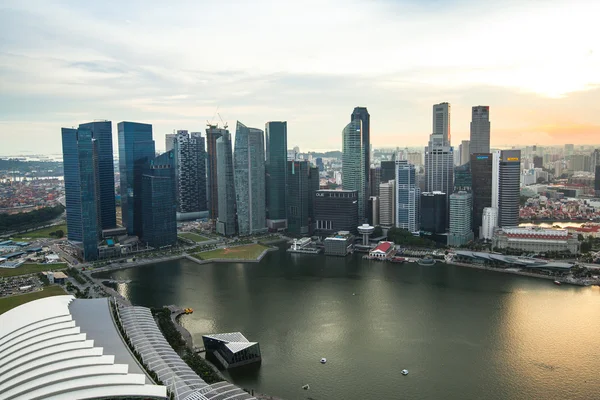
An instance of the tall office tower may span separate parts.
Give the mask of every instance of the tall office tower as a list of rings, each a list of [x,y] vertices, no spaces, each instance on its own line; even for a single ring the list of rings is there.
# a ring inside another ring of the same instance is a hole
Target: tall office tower
[[[407,153],[406,158],[408,162],[416,166],[420,166],[423,165],[423,154],[420,152],[409,152],[411,153]]]
[[[433,131],[432,135],[439,137],[439,141],[444,145],[449,146],[451,142],[450,117],[451,107],[449,103],[446,102],[442,103],[433,105]]]
[[[133,235],[142,236],[142,198],[141,194],[142,188],[142,175],[144,165],[155,157],[155,143],[152,137],[152,125],[132,122],[119,122],[118,127],[119,159],[120,181],[121,201],[122,221],[129,235]]]
[[[493,164],[493,156],[489,153],[476,153],[471,155],[470,165],[471,167],[472,191],[473,197],[473,227],[476,232],[477,236],[480,236],[479,231],[482,224],[484,208],[488,207],[492,207],[492,186]]]
[[[314,204],[315,194],[320,188],[320,182],[319,167],[312,167],[309,169],[308,184],[309,189],[308,194],[308,201],[309,209],[308,207],[309,225],[309,234],[313,232],[315,228],[315,223]]]
[[[441,234],[446,232],[447,228],[447,194],[440,192],[426,192],[421,193],[420,202],[420,231],[427,232],[433,234]]]
[[[217,216],[216,228],[217,232],[225,236],[232,236],[237,233],[236,224],[236,195],[235,190],[233,161],[231,135],[228,131],[224,131],[216,141],[215,155],[217,163],[216,164],[215,174],[217,178],[216,185],[218,189],[217,204]]]
[[[361,137],[362,145],[361,143],[362,155],[361,159],[362,161],[363,186],[362,193],[362,206],[364,209],[362,219],[368,219],[365,214],[367,206],[367,201],[370,196],[369,190],[370,188],[370,175],[369,175],[371,160],[370,127],[370,115],[368,112],[366,107],[355,107],[351,116],[350,121],[360,121]],[[361,210],[359,207],[359,220],[361,217]]]
[[[287,180],[288,206],[287,214],[288,224],[288,232],[297,235],[309,234],[309,165],[308,161],[287,161],[287,168],[288,176]]]
[[[208,125],[206,132],[206,137],[207,159],[206,165],[207,179],[207,203],[209,211],[209,217],[214,223],[218,217],[219,203],[218,196],[218,181],[219,181],[217,173],[217,148],[216,144],[217,140],[225,134],[229,134],[227,127],[223,128],[220,128],[216,125]]]
[[[520,150],[503,150],[498,152],[494,152],[494,161],[492,181],[492,207],[498,208],[498,227],[511,227],[518,226],[519,214],[520,182],[521,169],[520,165],[521,155]]]
[[[98,159],[97,155],[98,149],[98,142],[94,139],[91,130],[84,128],[75,129],[67,128],[62,128],[62,139],[67,226],[67,236],[69,241],[81,243],[83,260],[92,261],[98,259],[98,243],[101,228],[99,212],[100,208]]]
[[[498,225],[498,209],[491,207],[486,207],[483,211],[482,227],[480,228],[479,239],[492,240],[493,236],[494,230]]]
[[[490,153],[490,129],[489,110],[489,106],[472,106],[472,120],[470,126],[470,154],[479,153]]]
[[[539,156],[534,156],[533,159],[533,164],[534,168],[542,168],[543,166],[543,157]]]
[[[468,162],[460,166],[454,168],[454,192],[462,191],[471,192],[472,190],[472,184],[471,165],[469,160]]]
[[[406,160],[396,160],[396,227],[402,228],[412,232],[416,232],[420,230],[420,218],[419,211],[420,190],[416,182],[415,166],[411,164]]]
[[[382,161],[381,163],[380,170],[381,168],[380,177],[380,181],[383,182],[387,182],[391,180],[395,180],[396,172],[395,161]]]
[[[206,160],[205,141],[200,132],[194,132],[190,134],[184,130],[179,130],[174,139],[174,145],[175,175],[177,198],[177,211],[179,219],[196,219],[200,217],[200,212],[207,210],[206,181]]]
[[[381,168],[379,167],[373,167],[371,168],[370,169],[370,187],[369,191],[371,195],[376,197],[379,196],[379,186],[381,182]]]
[[[595,178],[594,182],[595,194],[596,196],[600,196],[600,164],[597,164],[595,168]]]
[[[574,151],[574,145],[572,144],[565,144],[564,147],[564,154],[565,158],[569,156],[573,155]]]
[[[342,185],[345,190],[356,190],[358,193],[358,202],[359,222],[364,222],[366,214],[366,198],[367,200],[365,185],[365,170],[363,144],[363,131],[360,119],[355,119],[345,127],[343,131],[342,168]]]
[[[370,216],[372,223],[373,226],[379,226],[380,224],[380,219],[379,221],[380,213],[380,208],[379,197],[373,196],[372,195],[369,199],[370,208],[371,216]]]
[[[247,235],[266,231],[265,169],[264,136],[263,130],[247,127],[238,120],[236,127],[234,159],[234,168],[235,188],[237,207],[238,235]]]
[[[379,191],[379,223],[382,228],[391,228],[395,226],[396,222],[396,183],[395,178],[380,184]]]
[[[316,224],[316,229],[319,234],[331,234],[340,231],[349,231],[356,234],[359,222],[358,219],[358,191],[354,190],[318,190],[315,194],[314,208]]]
[[[454,170],[453,157],[453,149],[451,146],[442,144],[441,137],[432,134],[429,144],[425,149],[425,187],[427,192],[439,191],[446,193],[451,193],[453,188],[453,175]]]
[[[167,246],[174,246],[177,242],[177,234],[176,211],[177,207],[176,194],[175,151],[171,150],[148,161],[144,167],[142,178],[142,239],[148,246],[158,249]]]
[[[167,152],[174,149],[175,144],[175,140],[177,136],[176,132],[172,134],[166,134],[165,137],[165,146],[166,152]]]
[[[466,244],[474,239],[472,228],[472,194],[462,191],[454,193],[450,196],[450,219],[448,241],[448,245],[455,246],[460,246]]]
[[[101,229],[110,229],[116,227],[115,179],[114,174],[114,161],[112,131],[112,121],[96,121],[94,122],[80,124],[78,128],[90,130],[92,134],[92,138],[96,141],[98,164],[98,180],[99,190],[100,212]]]
[[[266,137],[266,174],[267,204],[267,226],[271,229],[285,229],[287,225],[286,206],[287,193],[286,189],[287,171],[287,122],[267,122],[265,127]]]
[[[463,165],[469,162],[471,153],[470,150],[470,141],[468,140],[463,140],[460,145],[459,147],[460,161],[459,165]]]

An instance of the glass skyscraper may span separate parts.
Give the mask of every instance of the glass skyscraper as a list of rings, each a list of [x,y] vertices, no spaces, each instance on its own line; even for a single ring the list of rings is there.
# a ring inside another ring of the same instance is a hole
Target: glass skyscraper
[[[364,166],[363,136],[362,125],[360,119],[355,119],[344,128],[342,133],[343,137],[342,160],[342,185],[344,190],[356,190],[358,193],[358,208],[359,222],[363,224],[366,213],[365,190],[365,182],[366,176]]]
[[[492,154],[488,153],[475,153],[471,155],[470,163],[472,186],[473,219],[472,217],[473,228],[478,238],[480,235],[480,231],[483,221],[484,208],[492,207],[492,179],[493,161]]]
[[[209,212],[209,218],[214,222],[218,219],[219,199],[218,189],[217,160],[217,140],[225,134],[230,134],[227,129],[220,128],[216,125],[209,125],[206,131],[206,138],[207,160],[206,164],[207,182],[207,204]]]
[[[115,179],[114,174],[114,161],[112,131],[112,121],[95,121],[88,123],[80,124],[79,128],[91,131],[92,137],[96,141],[98,166],[97,167],[98,183],[99,191],[98,195],[100,204],[100,220],[102,229],[110,229],[116,227]]]
[[[355,107],[351,116],[350,121],[360,121],[361,135],[361,143],[362,153],[361,157],[362,163],[362,172],[363,176],[362,180],[363,184],[362,195],[362,203],[364,208],[363,213],[363,220],[366,216],[367,201],[371,195],[369,192],[371,186],[370,183],[370,155],[371,151],[370,140],[370,115],[366,107]],[[361,212],[359,208],[359,219]]]
[[[420,190],[416,180],[415,166],[411,164],[406,160],[396,160],[396,227],[405,229],[411,232],[418,232],[420,229],[420,216],[419,214],[420,208],[419,204],[420,200]]]
[[[287,173],[287,122],[281,122],[268,122],[265,127],[266,137],[266,174],[267,204],[267,224],[269,228],[285,228],[286,222],[286,200],[287,194],[286,189]]]
[[[490,153],[490,132],[491,126],[489,118],[489,106],[472,106],[472,120],[470,126],[470,143],[469,150],[471,154],[476,153]]]
[[[167,246],[175,245],[177,241],[176,206],[175,162],[174,151],[171,150],[148,161],[143,168],[142,181],[142,235],[141,239],[150,246],[156,249]]]
[[[235,190],[237,207],[238,235],[248,235],[266,230],[265,176],[264,134],[262,130],[247,127],[238,121],[236,127],[234,163]]]
[[[287,214],[288,224],[288,232],[297,235],[309,234],[309,166],[308,161],[287,161],[288,167],[287,191],[289,196],[288,201],[288,210]]]
[[[205,141],[200,132],[193,132],[190,134],[184,130],[179,130],[174,139],[175,172],[177,193],[177,209],[178,213],[191,215],[192,218],[198,218],[197,213],[207,210],[206,160]]]
[[[236,199],[234,177],[231,134],[227,131],[221,133],[215,144],[216,156],[216,169],[215,174],[217,178],[218,198],[218,219],[216,225],[217,232],[226,236],[231,236],[236,234]]]
[[[74,242],[81,243],[84,260],[89,261],[98,259],[98,242],[101,230],[100,219],[100,207],[98,161],[98,142],[93,137],[92,131],[85,128],[74,129],[62,128],[62,137],[65,195],[67,219],[68,240]]]
[[[142,188],[142,176],[144,165],[155,157],[155,144],[152,138],[152,125],[148,124],[131,122],[119,122],[118,128],[119,162],[122,220],[123,224],[126,228],[129,235],[133,235],[142,236],[142,198],[141,194]]]

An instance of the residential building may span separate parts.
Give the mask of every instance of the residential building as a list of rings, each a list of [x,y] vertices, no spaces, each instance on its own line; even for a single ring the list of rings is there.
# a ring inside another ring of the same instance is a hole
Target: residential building
[[[133,235],[142,236],[142,176],[144,165],[155,157],[155,143],[153,139],[152,125],[148,124],[131,122],[119,122],[118,127],[119,159],[121,201],[122,222],[129,235]]]
[[[206,159],[205,142],[200,132],[194,132],[190,134],[184,130],[178,131],[173,140],[174,148],[177,203],[177,207],[178,219],[196,219],[200,217],[200,212],[207,211]]]
[[[470,124],[470,154],[481,153],[490,153],[490,136],[491,124],[489,118],[489,106],[472,106],[472,120]]]
[[[287,226],[287,193],[286,189],[287,173],[287,121],[274,121],[272,122],[267,122],[265,127],[266,141],[266,186],[267,194],[266,201],[267,225],[269,229],[285,229]]]
[[[207,204],[209,211],[209,218],[213,221],[217,221],[218,217],[219,203],[218,179],[217,152],[217,140],[225,134],[229,134],[226,125],[224,128],[220,128],[216,125],[208,125],[206,132],[206,138],[207,160],[206,164],[207,182]]]
[[[396,160],[396,226],[397,227],[409,230],[411,232],[418,232],[420,229],[420,219],[419,210],[420,190],[416,181],[415,166],[411,164],[406,160]]]
[[[586,154],[573,154],[570,159],[570,171],[590,171],[591,159],[590,155]]]
[[[450,222],[448,240],[448,245],[453,246],[460,246],[466,244],[474,239],[472,227],[472,194],[464,191],[461,191],[450,195]]]
[[[492,207],[498,208],[498,227],[511,227],[518,226],[519,220],[519,205],[520,195],[521,155],[520,150],[501,150],[493,153],[494,159],[492,182]]]
[[[65,197],[67,220],[68,240],[80,246],[82,258],[86,261],[96,260],[98,256],[98,243],[101,232],[101,209],[98,160],[98,143],[93,137],[92,130],[85,128],[74,129],[70,128],[62,128],[62,141],[65,191]]]
[[[420,231],[432,234],[444,234],[447,230],[447,194],[438,191],[436,192],[425,192],[421,193],[420,204]]]
[[[396,222],[396,183],[395,178],[380,184],[379,193],[380,193],[379,200],[379,225],[383,228],[391,228],[395,226]]]
[[[218,215],[216,225],[217,232],[225,236],[232,236],[237,234],[236,211],[236,199],[232,150],[231,135],[228,131],[219,133],[220,137],[216,141],[215,145],[216,165],[216,172],[218,193],[217,210],[216,214]]]
[[[565,157],[569,157],[569,156],[573,155],[574,151],[574,145],[572,144],[565,144],[564,147],[564,155]]]
[[[100,219],[101,229],[110,229],[116,227],[115,179],[114,172],[114,159],[112,133],[112,121],[95,121],[88,123],[80,124],[79,128],[91,131],[93,140],[96,141],[97,166],[98,188],[98,196],[100,204]]]
[[[343,130],[342,169],[342,185],[345,190],[356,190],[358,193],[358,205],[359,221],[363,222],[366,214],[366,199],[364,162],[363,158],[365,155],[362,148],[363,142],[362,134],[363,136],[361,121],[358,118],[347,125]]]
[[[236,127],[234,162],[234,168],[235,188],[237,208],[238,230],[238,235],[248,235],[266,231],[265,173],[264,134],[262,130],[248,127],[238,121]]]
[[[515,249],[530,253],[563,252],[568,252],[572,254],[579,254],[580,244],[576,236],[570,233],[566,230],[533,228],[524,228],[512,227],[510,228],[501,228],[495,230],[492,243],[494,248],[501,250],[504,249]]]
[[[494,231],[498,224],[498,209],[491,207],[486,207],[483,211],[483,216],[482,225],[479,231],[479,239],[492,240]]]
[[[351,116],[350,121],[359,121],[361,133],[361,146],[362,154],[361,156],[362,166],[361,170],[363,175],[362,182],[363,187],[362,192],[362,205],[363,209],[362,214],[362,218],[365,218],[367,200],[370,196],[369,190],[370,188],[370,177],[369,173],[371,162],[370,127],[370,115],[366,107],[355,107]],[[361,210],[359,207],[359,218],[361,218]]]
[[[174,246],[177,242],[177,234],[176,211],[177,210],[175,172],[175,153],[173,149],[150,160],[144,168],[142,179],[142,239],[148,246],[158,249],[167,246]]]
[[[534,168],[543,168],[543,157],[539,156],[534,156],[533,159]]]
[[[359,224],[358,215],[358,190],[318,190],[315,192],[314,213],[315,213],[316,229],[319,234],[331,234],[338,231],[347,231],[355,233]]]
[[[479,230],[482,225],[484,209],[487,207],[492,207],[492,186],[493,164],[493,156],[489,153],[473,153],[470,162],[471,168],[473,203],[473,227],[476,232],[477,236],[481,236]]]
[[[297,235],[309,234],[309,165],[308,161],[287,161],[287,168],[288,173],[287,182],[288,205],[287,216],[288,232]]]
[[[463,140],[460,145],[459,148],[460,161],[459,165],[463,165],[469,162],[470,158],[470,141],[468,140]]]

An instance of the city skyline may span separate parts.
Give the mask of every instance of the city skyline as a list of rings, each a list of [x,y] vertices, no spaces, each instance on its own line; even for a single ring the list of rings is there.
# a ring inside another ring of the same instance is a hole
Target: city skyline
[[[175,128],[203,132],[206,122],[227,121],[244,120],[251,126],[263,126],[267,121],[288,120],[288,145],[310,150],[341,150],[340,121],[347,121],[347,110],[358,105],[366,106],[373,117],[370,140],[374,147],[419,146],[431,135],[429,105],[447,101],[452,104],[452,138],[455,145],[469,138],[471,106],[488,105],[492,116],[492,147],[533,144],[592,144],[600,138],[600,117],[594,112],[600,93],[600,49],[592,34],[600,5],[596,2],[555,0],[540,10],[533,1],[486,4],[469,1],[424,4],[414,1],[359,1],[341,8],[338,0],[318,3],[319,14],[313,13],[310,4],[267,4],[261,1],[248,5],[221,2],[172,6],[161,3],[93,3],[67,2],[62,4],[6,2],[0,18],[4,40],[0,47],[0,67],[3,89],[0,95],[0,135],[3,140],[3,153],[60,153],[60,145],[53,137],[56,127],[67,126],[74,120],[133,120],[152,124],[159,147]],[[352,49],[359,45],[365,52],[356,60]],[[209,37],[224,22],[229,28]],[[495,15],[492,28],[485,15]],[[572,20],[567,29],[554,29]],[[245,60],[241,68],[236,60],[241,56]],[[116,146],[116,126],[112,141]],[[204,24],[195,23],[200,15]]]

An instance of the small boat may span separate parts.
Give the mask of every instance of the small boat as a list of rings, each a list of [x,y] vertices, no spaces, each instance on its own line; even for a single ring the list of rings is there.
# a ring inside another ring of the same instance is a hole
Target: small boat
[[[561,282],[557,280],[556,279],[553,283],[557,285],[561,285]]]
[[[401,374],[405,376],[409,374],[407,373],[409,373],[407,369],[403,369],[401,372]]]
[[[326,358],[321,358],[320,362],[323,364],[325,364],[327,362]]]
[[[306,384],[301,387],[305,390],[309,390],[310,388],[311,387],[307,384]]]

